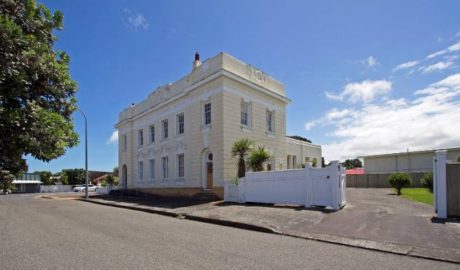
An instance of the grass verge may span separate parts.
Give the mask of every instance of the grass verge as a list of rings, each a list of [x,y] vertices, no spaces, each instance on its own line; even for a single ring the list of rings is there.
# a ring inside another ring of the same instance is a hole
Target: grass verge
[[[401,191],[401,196],[410,200],[421,202],[426,204],[433,205],[433,195],[428,189],[424,188],[403,188]]]

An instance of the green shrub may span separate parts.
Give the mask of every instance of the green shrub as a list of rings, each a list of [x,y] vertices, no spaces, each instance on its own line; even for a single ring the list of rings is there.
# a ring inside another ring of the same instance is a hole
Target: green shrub
[[[409,187],[411,185],[411,181],[410,176],[406,173],[393,173],[395,174],[391,174],[388,179],[389,183],[392,187],[396,189],[398,197],[400,194],[401,196],[401,189],[405,187]]]
[[[430,192],[433,192],[433,176],[432,172],[427,172],[429,173],[424,174],[420,180],[420,181],[422,185],[430,190]]]

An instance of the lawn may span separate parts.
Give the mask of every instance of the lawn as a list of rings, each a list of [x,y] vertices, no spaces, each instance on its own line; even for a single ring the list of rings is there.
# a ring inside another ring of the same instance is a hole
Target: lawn
[[[419,202],[425,203],[431,205],[433,205],[433,195],[428,189],[424,188],[403,188],[401,191],[401,196],[408,199]]]

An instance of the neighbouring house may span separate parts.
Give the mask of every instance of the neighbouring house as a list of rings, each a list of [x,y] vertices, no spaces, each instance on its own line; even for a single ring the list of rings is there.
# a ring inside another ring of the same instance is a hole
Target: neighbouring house
[[[266,165],[266,170],[282,170],[294,168],[301,168],[304,163],[316,161],[316,166],[321,167],[321,146],[307,142],[286,137],[286,107],[289,102],[283,85],[260,70],[223,52],[201,63],[197,52],[191,73],[176,81],[159,87],[144,100],[123,110],[119,115],[119,120],[116,126],[119,136],[119,154],[120,184],[122,188],[162,195],[178,195],[191,196],[208,190],[222,197],[223,193],[224,181],[234,179],[237,173],[236,160],[231,155],[232,144],[238,139],[248,138],[254,141],[256,146],[264,146],[273,157]]]
[[[29,173],[23,173],[17,177],[13,180],[12,184],[14,184],[16,189],[14,192],[23,193],[31,193],[40,192],[40,185],[42,184],[41,179],[39,174]]]
[[[346,175],[363,175],[365,171],[364,172],[364,168],[355,168],[351,169],[347,169],[346,171]]]
[[[433,160],[436,150],[425,150],[423,151],[409,151],[397,153],[362,156],[365,174],[387,173],[402,172],[412,173],[423,172],[433,172]],[[447,148],[447,160],[456,160],[460,155],[460,147],[455,148]]]

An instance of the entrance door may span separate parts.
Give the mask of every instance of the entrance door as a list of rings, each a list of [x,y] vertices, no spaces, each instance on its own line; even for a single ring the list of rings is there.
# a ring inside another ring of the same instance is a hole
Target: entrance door
[[[213,185],[213,163],[211,162],[207,162],[207,187],[208,189],[212,189]]]

